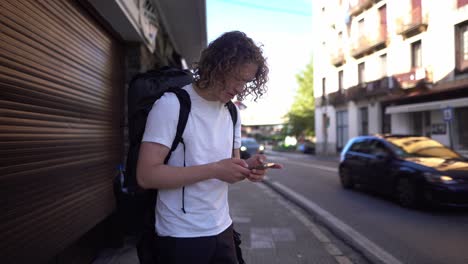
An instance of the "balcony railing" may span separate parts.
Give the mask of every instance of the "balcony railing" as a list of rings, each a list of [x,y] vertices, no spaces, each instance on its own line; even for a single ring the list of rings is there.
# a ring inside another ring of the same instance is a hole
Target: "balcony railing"
[[[365,97],[369,98],[371,97],[382,96],[394,91],[398,90],[399,86],[396,79],[392,76],[387,76],[389,77],[385,77],[367,83]]]
[[[375,1],[373,0],[358,0],[356,4],[354,5],[350,5],[349,10],[349,15],[352,16],[356,16],[363,12],[365,10],[371,7],[372,5]]]
[[[402,35],[406,38],[410,37],[425,31],[428,25],[428,15],[426,14],[423,15],[421,7],[417,7],[403,16],[397,19],[397,26],[396,30],[398,34]]]
[[[401,87],[401,88],[405,89],[412,88],[418,86],[418,84],[423,83],[431,82],[432,81],[432,77],[430,72],[426,68],[418,67],[419,68],[414,68],[407,72],[394,75],[395,78],[398,82]]]
[[[359,84],[344,90],[331,93],[326,96],[329,104],[334,106],[341,105],[345,104],[350,101],[354,101],[356,102],[365,99],[374,98],[376,97],[383,98],[387,96],[391,96],[395,94],[399,94],[403,91],[400,85],[394,76],[385,76],[385,77],[372,81],[364,83]]]
[[[338,50],[334,52],[331,56],[331,63],[335,66],[337,67],[343,65],[345,62],[345,58],[344,54],[343,49],[338,49]]]
[[[328,94],[327,99],[329,103],[330,104],[335,106],[344,104],[348,101],[347,100],[346,92],[341,90]]]
[[[405,90],[409,88],[427,88],[428,83],[432,82],[431,72],[424,68],[415,68],[408,72],[390,76],[386,76],[376,80],[358,84],[343,90],[334,92],[322,97],[320,104],[322,106],[329,104],[334,106],[343,105],[350,101],[358,101],[377,97],[381,99],[392,96],[405,94]],[[414,91],[412,90],[407,90],[407,92]]]
[[[327,97],[328,96],[324,95],[318,98],[315,99],[318,99],[316,103],[318,105],[322,107],[324,107],[328,104],[327,99]]]
[[[361,36],[353,45],[351,51],[351,55],[356,58],[362,57],[367,54],[370,54],[381,49],[385,48],[388,44],[388,40],[386,28],[386,24],[380,26],[373,36],[372,35],[368,36]]]

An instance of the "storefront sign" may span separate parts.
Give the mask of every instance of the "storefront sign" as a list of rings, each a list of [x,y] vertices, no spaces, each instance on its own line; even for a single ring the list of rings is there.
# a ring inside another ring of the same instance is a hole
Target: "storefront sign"
[[[141,28],[146,41],[149,48],[152,53],[155,48],[156,42],[156,38],[158,30],[158,23],[156,15],[156,9],[153,5],[150,0],[146,0],[144,1],[140,1],[140,16]]]
[[[431,129],[431,134],[434,135],[445,135],[446,133],[446,124],[444,123],[435,123],[437,124],[432,124]]]
[[[443,109],[443,115],[444,121],[451,121],[453,117],[453,109],[451,107],[447,107]]]

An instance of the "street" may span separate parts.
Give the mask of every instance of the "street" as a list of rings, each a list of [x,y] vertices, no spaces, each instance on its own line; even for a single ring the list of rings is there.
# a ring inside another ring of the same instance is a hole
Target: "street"
[[[468,263],[467,239],[468,229],[468,210],[441,209],[412,210],[401,207],[389,198],[382,197],[362,190],[346,190],[341,187],[338,176],[336,159],[326,160],[316,158],[310,155],[279,153],[273,152],[267,154],[268,160],[281,163],[286,167],[281,170],[272,170],[268,171],[269,185],[286,191],[288,196],[314,208],[313,213],[335,232],[342,235],[359,250],[363,250],[364,254],[370,257],[371,261],[387,263]]]

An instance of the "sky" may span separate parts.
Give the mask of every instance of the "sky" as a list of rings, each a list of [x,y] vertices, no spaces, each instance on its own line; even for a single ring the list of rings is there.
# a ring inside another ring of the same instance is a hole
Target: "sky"
[[[262,44],[264,54],[267,58],[267,62],[270,70],[267,94],[255,102],[248,98],[242,102],[248,107],[241,112],[242,125],[250,125],[283,124],[283,117],[288,111],[294,100],[295,93],[298,86],[296,75],[301,73],[312,59],[312,0],[206,0],[207,12],[207,41],[211,42],[225,32],[235,30],[243,31],[258,44]]]

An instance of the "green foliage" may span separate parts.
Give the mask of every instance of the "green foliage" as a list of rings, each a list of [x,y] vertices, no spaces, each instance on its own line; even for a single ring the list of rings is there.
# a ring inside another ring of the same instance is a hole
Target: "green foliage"
[[[313,87],[313,65],[311,61],[301,73],[296,76],[297,82],[299,86],[295,96],[295,100],[286,116],[288,121],[289,134],[297,137],[306,136],[314,136],[315,132],[315,124],[314,115],[315,107]]]
[[[290,146],[280,145],[276,145],[278,146],[274,146],[273,149],[274,151],[285,152],[295,152],[296,150],[296,146]]]

